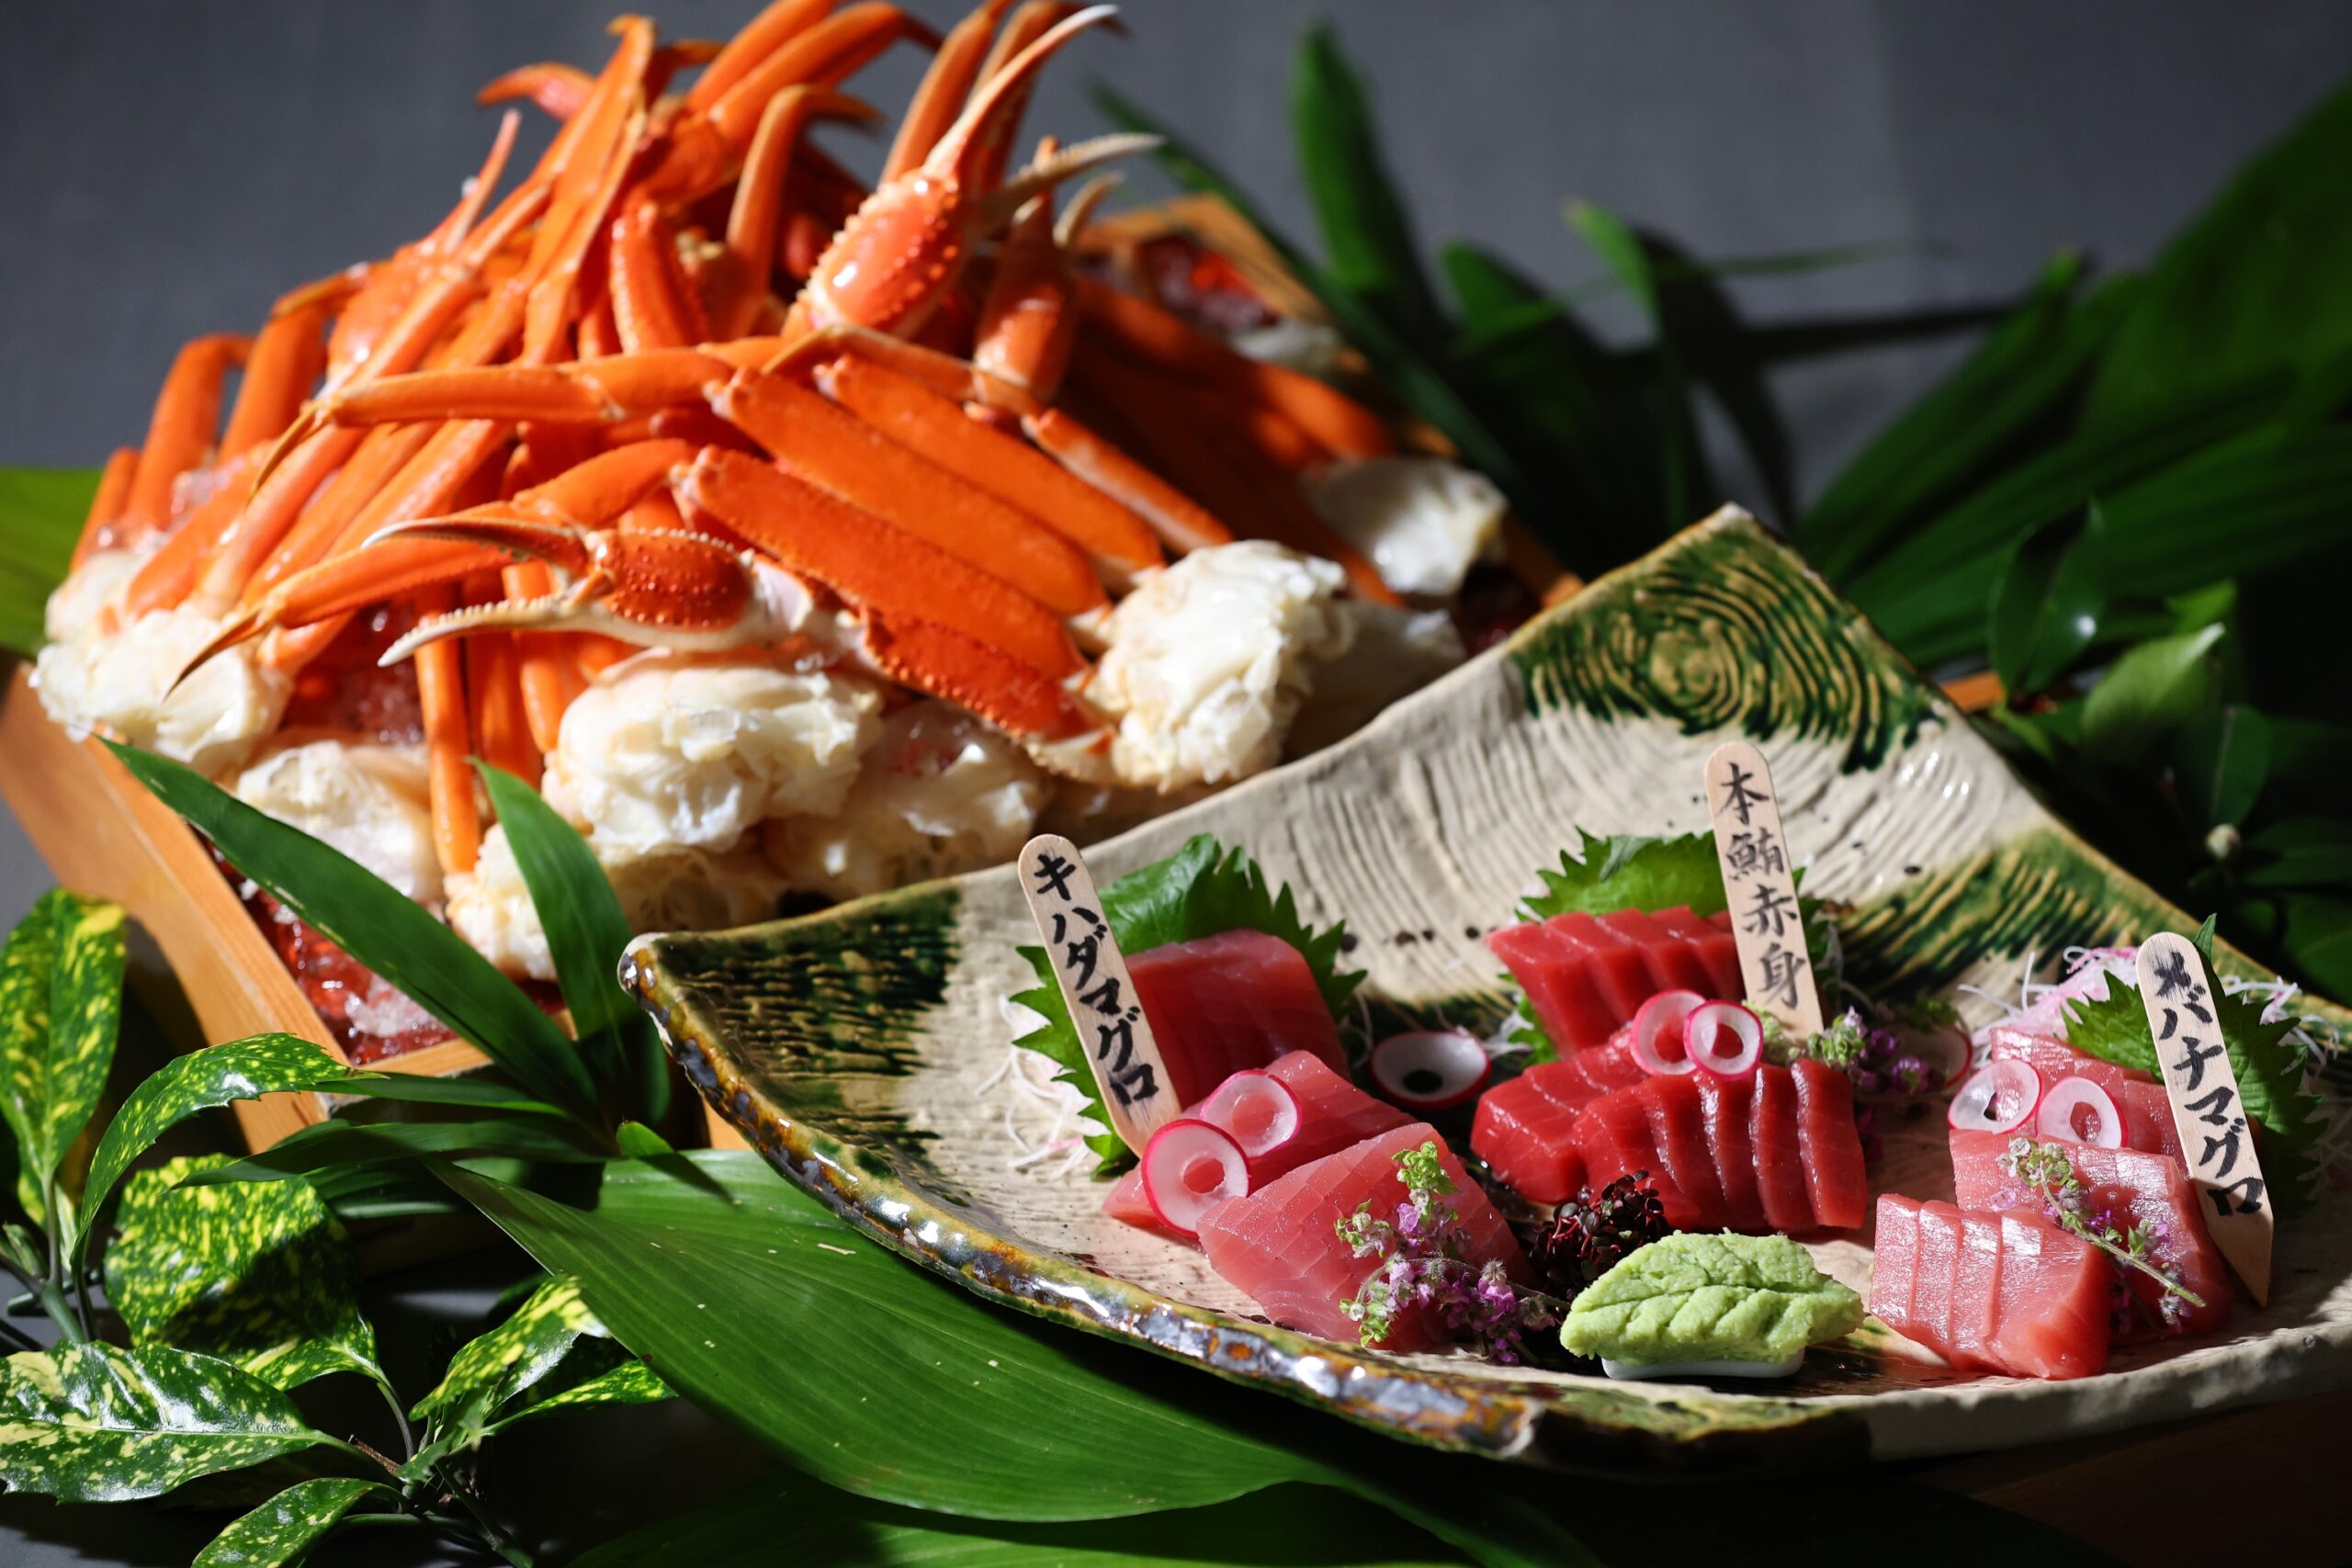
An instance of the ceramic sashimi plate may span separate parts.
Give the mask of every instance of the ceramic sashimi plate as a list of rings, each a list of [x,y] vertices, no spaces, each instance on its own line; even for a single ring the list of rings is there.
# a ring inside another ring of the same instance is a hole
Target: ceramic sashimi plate
[[[1765,1386],[1629,1383],[1439,1355],[1385,1355],[1274,1327],[1191,1251],[1106,1219],[1085,1152],[1053,1144],[1057,1112],[1032,1056],[1012,1051],[1005,999],[1034,982],[1014,947],[1034,930],[1010,867],[729,933],[646,939],[631,952],[630,977],[704,1093],[781,1170],[907,1256],[988,1296],[1423,1440],[1526,1461],[1633,1469],[1784,1467],[1990,1448],[2106,1429],[2352,1382],[2352,1196],[2324,1196],[2279,1232],[2273,1300],[2260,1311],[2243,1302],[2222,1337],[2117,1352],[2105,1375],[2066,1383],[1962,1376],[1874,1324],[1809,1358],[1799,1379]],[[1363,985],[1362,1035],[1440,1019],[1485,1032],[1510,1004],[1481,942],[1580,827],[1600,833],[1675,833],[1703,828],[1702,760],[1724,738],[1750,739],[1771,757],[1791,849],[1809,863],[1807,891],[1852,907],[1841,922],[1849,978],[1879,994],[1941,993],[1981,1022],[2040,958],[2188,923],[2046,814],[1958,714],[1796,558],[1742,516],[1726,513],[1606,578],[1340,745],[1096,846],[1089,857],[1106,879],[1167,855],[1199,831],[1247,849],[1317,924],[1346,920]],[[1950,1197],[1942,1120],[1931,1114],[1889,1130],[1877,1189]],[[1866,1290],[1871,1252],[1863,1240],[1815,1246],[1823,1268]],[[2328,1003],[2301,1003],[2329,1049],[2352,1020]],[[2257,974],[2241,955],[2221,952],[2223,973]]]

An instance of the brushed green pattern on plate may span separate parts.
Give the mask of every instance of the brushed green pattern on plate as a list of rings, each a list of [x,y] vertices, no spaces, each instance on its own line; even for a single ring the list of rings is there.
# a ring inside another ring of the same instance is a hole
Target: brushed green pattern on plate
[[[1002,868],[741,931],[641,939],[624,967],[691,1077],[775,1166],[903,1254],[990,1297],[1264,1386],[1398,1435],[1525,1461],[1617,1468],[1783,1468],[1999,1446],[2124,1426],[2352,1382],[2352,1201],[2325,1200],[2282,1234],[2273,1304],[2239,1310],[2224,1335],[2184,1348],[2119,1350],[2108,1376],[2064,1385],[1962,1377],[1871,1322],[1776,1388],[1640,1384],[1335,1345],[1269,1325],[1192,1252],[1103,1219],[1089,1158],[1036,1143],[1053,1122],[1012,1040],[1003,1000],[1032,982],[1014,949],[1031,929],[1012,873]],[[2029,957],[2191,924],[2049,818],[1958,715],[1799,560],[1740,513],[1726,512],[1591,587],[1345,742],[1090,849],[1102,879],[1167,855],[1197,831],[1241,847],[1296,893],[1302,919],[1358,933],[1344,964],[1366,970],[1352,1033],[1443,1021],[1487,1028],[1509,1002],[1482,943],[1578,826],[1601,834],[1686,832],[1705,825],[1698,781],[1712,746],[1736,734],[1766,747],[1809,892],[1846,904],[1849,964],[1864,984],[1942,991],[1980,1021],[1995,1010],[1976,991],[2014,994]],[[1879,1189],[1950,1197],[1943,1123],[1935,1116],[1888,1127]],[[1868,1287],[1867,1237],[1813,1245],[1819,1266],[1858,1290]],[[2329,1003],[2307,1002],[2334,1043],[2351,1018]],[[2224,973],[2259,974],[2241,954],[2222,953]]]

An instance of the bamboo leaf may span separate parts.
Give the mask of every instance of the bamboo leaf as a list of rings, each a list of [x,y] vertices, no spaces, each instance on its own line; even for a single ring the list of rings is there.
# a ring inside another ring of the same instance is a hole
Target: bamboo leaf
[[[226,1165],[228,1156],[180,1158],[132,1175],[123,1183],[119,1235],[105,1256],[107,1296],[138,1346],[164,1345],[221,1358],[279,1389],[291,1389],[318,1377],[343,1371],[371,1371],[377,1361],[372,1330],[357,1310],[357,1263],[343,1228],[308,1185],[299,1181],[209,1187],[180,1186],[188,1174]]]
[[[361,1503],[397,1505],[399,1494],[376,1482],[363,1478],[315,1477],[293,1484],[230,1524],[193,1561],[192,1568],[286,1568],[301,1561]]]
[[[0,649],[29,658],[45,642],[44,615],[47,599],[64,578],[100,477],[95,469],[0,469]]]
[[[618,985],[617,967],[633,933],[612,886],[581,834],[525,782],[496,768],[476,762],[546,934],[561,993],[571,1013],[580,1056],[613,1106],[654,1122],[666,1115],[671,1086],[669,1066],[649,1019]]]
[[[2094,500],[2077,513],[2054,521],[2020,540],[1996,588],[1988,616],[1987,642],[1992,666],[2010,694],[2019,695],[2041,692],[2073,664],[2098,637],[2108,599],[2105,584],[2106,533],[2099,505]]]
[[[158,1495],[199,1476],[244,1468],[318,1445],[345,1446],[309,1427],[285,1393],[223,1359],[164,1346],[122,1348],[97,1341],[10,1356],[0,1369],[0,1490],[33,1492],[68,1502],[118,1502]]]
[[[138,779],[219,848],[223,856],[311,925],[482,1051],[503,1072],[537,1097],[594,1123],[594,1089],[571,1042],[523,991],[430,913],[334,849],[240,802],[190,770],[151,753],[109,742],[111,749]]]
[[[2324,817],[2299,817],[2268,824],[2249,835],[2245,842],[2248,866],[2243,878],[2248,886],[2266,888],[2333,888],[2352,886],[2352,822]]]
[[[2259,799],[2268,778],[2271,752],[2270,726],[2262,713],[2243,705],[2230,704],[2206,709],[2190,720],[2178,738],[2174,757],[2175,774],[2181,800],[2199,827],[2205,829],[2243,822]]]
[[[471,1158],[492,1156],[550,1163],[593,1163],[609,1157],[609,1152],[573,1124],[544,1119],[480,1119],[450,1122],[361,1123],[335,1119],[306,1127],[259,1153],[196,1173],[188,1180],[198,1186],[274,1181],[332,1168],[424,1157]]]
[[[0,949],[0,1109],[16,1141],[25,1192],[45,1206],[55,1197],[67,1154],[96,1111],[114,1055],[120,1017],[125,913],[119,906],[53,888],[40,898]],[[40,1216],[62,1228],[62,1215]]]
[[[1656,333],[1654,382],[1650,394],[1660,459],[1661,525],[1669,531],[1694,520],[1707,507],[1714,491],[1699,445],[1688,367],[1669,333],[1664,291],[1650,248],[1632,226],[1615,215],[1589,202],[1575,202],[1567,209],[1567,221],[1631,293]]]
[[[1399,337],[1428,351],[1443,341],[1444,323],[1422,265],[1409,220],[1386,166],[1361,80],[1327,26],[1310,28],[1295,55],[1291,82],[1292,121],[1302,178],[1317,216],[1331,279],[1361,299],[1392,326]]]
[[[2218,696],[2219,676],[2211,656],[2224,629],[2211,625],[2199,631],[2155,639],[2134,648],[2116,660],[2086,699],[2083,715],[2082,753],[2094,762],[2128,764],[2141,759]]]
[[[2290,892],[2280,899],[2281,924],[2279,941],[2289,958],[2318,986],[2339,994],[2352,990],[2352,900],[2336,897]]]

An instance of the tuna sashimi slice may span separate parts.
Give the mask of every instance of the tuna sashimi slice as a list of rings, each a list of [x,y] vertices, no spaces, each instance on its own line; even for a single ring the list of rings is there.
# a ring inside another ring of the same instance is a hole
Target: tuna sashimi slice
[[[1879,1199],[1870,1310],[1888,1325],[1964,1370],[2053,1379],[2083,1377],[2104,1370],[2109,1346],[2109,1267],[2100,1253],[2076,1237],[2011,1213],[1997,1214],[1886,1194]],[[1954,1238],[1951,1247],[1929,1237]]]
[[[1563,1065],[1547,1063],[1485,1091],[1473,1120],[1471,1148],[1498,1176],[1532,1201],[1556,1204],[1573,1194],[1584,1182],[1584,1161],[1579,1149],[1577,1123],[1579,1112],[1545,1093],[1541,1077]]]
[[[2041,1074],[2046,1085],[2066,1076],[2085,1077],[2114,1095],[2123,1082],[2155,1083],[2154,1076],[2089,1055],[2064,1041],[2007,1026],[1996,1026],[1986,1032],[1988,1056],[1996,1059],[2011,1058],[2024,1060]]]
[[[1305,956],[1283,940],[1256,931],[1240,930],[1184,942],[1164,944],[1129,956],[1136,992],[1151,1024],[1178,1101],[1190,1106],[1205,1097],[1233,1071],[1267,1066],[1290,1051],[1306,1051],[1343,1074],[1346,1065],[1333,1021]]]
[[[2228,1319],[2233,1290],[2226,1265],[2214,1246],[2182,1165],[2164,1154],[2044,1140],[2065,1153],[2084,1189],[2084,1207],[2091,1215],[2105,1215],[2120,1232],[2139,1224],[2148,1232],[2154,1258],[2179,1268],[2181,1284],[2202,1299],[2204,1306],[2188,1308],[2181,1327],[2191,1335],[2211,1332]],[[2036,1223],[2045,1223],[2040,1208],[1998,1165],[2011,1140],[2008,1135],[1954,1129],[1951,1135],[1956,1194],[1963,1206],[2013,1212]],[[2160,1335],[2163,1286],[2143,1274],[2131,1270],[2122,1276],[2137,1304],[2132,1325],[2117,1337],[2127,1341]]]
[[[1545,924],[1562,938],[1588,953],[1594,985],[1611,1015],[1611,1030],[1632,1017],[1644,1001],[1659,990],[1640,947],[1590,915],[1572,914],[1555,917]]]
[[[1805,1176],[1815,1225],[1825,1229],[1860,1228],[1870,1215],[1870,1202],[1864,1156],[1853,1113],[1850,1079],[1843,1072],[1806,1057],[1790,1068],[1798,1097],[1800,1160]]]
[[[1690,942],[1678,937],[1657,917],[1636,910],[1621,910],[1598,917],[1601,925],[1633,942],[1643,956],[1648,971],[1652,992],[1687,988],[1706,996],[1713,993],[1715,981]]]
[[[1707,1141],[1711,1146],[1722,1194],[1724,1223],[1727,1229],[1760,1233],[1773,1229],[1762,1204],[1749,1125],[1756,1079],[1752,1077],[1726,1079],[1703,1071],[1693,1075],[1702,1101]]]
[[[1618,1022],[1593,984],[1589,955],[1563,940],[1546,922],[1530,922],[1508,927],[1489,934],[1485,942],[1524,991],[1538,1021],[1558,1048],[1567,1050],[1604,1041]]]
[[[1701,1073],[1655,1077],[1639,1091],[1645,1103],[1652,1141],[1677,1186],[1702,1225],[1713,1230],[1728,1224],[1721,1180],[1717,1175],[1714,1154],[1709,1143],[1702,1093],[1694,1080]]]
[[[1407,1195],[1395,1156],[1429,1141],[1438,1144],[1442,1167],[1456,1188],[1450,1197],[1469,1243],[1465,1261],[1476,1267],[1498,1259],[1516,1280],[1529,1278],[1524,1258],[1500,1216],[1431,1127],[1416,1122],[1378,1135],[1295,1170],[1261,1190],[1215,1205],[1202,1220],[1199,1232],[1211,1265],[1223,1279],[1249,1295],[1274,1322],[1332,1340],[1354,1341],[1360,1330],[1341,1308],[1382,1262],[1378,1258],[1356,1258],[1336,1232],[1340,1220],[1367,1201],[1374,1213],[1387,1219]],[[1402,1350],[1427,1348],[1437,1343],[1442,1327],[1426,1311],[1400,1313],[1385,1348]]]
[[[1746,991],[1728,912],[1702,918],[1681,906],[1657,912],[1657,918],[1676,939],[1688,942],[1712,980],[1704,994],[1719,999],[1743,1000]]]
[[[1754,1156],[1759,1199],[1771,1229],[1798,1235],[1815,1228],[1811,1194],[1802,1162],[1799,1126],[1799,1102],[1793,1077],[1784,1069],[1766,1066],[1754,1075],[1750,1107],[1749,1139]]]

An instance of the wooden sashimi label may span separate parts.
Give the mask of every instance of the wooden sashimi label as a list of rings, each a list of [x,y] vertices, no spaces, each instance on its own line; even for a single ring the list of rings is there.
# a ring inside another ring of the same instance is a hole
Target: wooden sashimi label
[[[1787,1028],[1807,1037],[1824,1028],[1817,978],[1813,972],[1789,854],[1769,768],[1758,749],[1743,741],[1726,741],[1711,752],[1706,767],[1706,792],[1717,859],[1727,898],[1748,1007],[1771,1013]]]
[[[2202,956],[2189,940],[2167,931],[2150,937],[2137,950],[2137,977],[2188,1172],[2213,1243],[2258,1303],[2267,1303],[2271,1273],[2274,1214],[2233,1064],[2226,1050]]]
[[[1091,876],[1078,848],[1066,837],[1041,834],[1024,844],[1017,863],[1022,888],[1045,944],[1048,963],[1093,1075],[1100,1100],[1115,1134],[1139,1155],[1153,1132],[1181,1114],[1166,1067]]]

